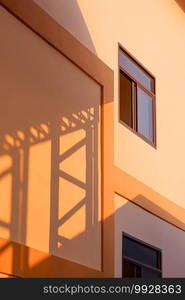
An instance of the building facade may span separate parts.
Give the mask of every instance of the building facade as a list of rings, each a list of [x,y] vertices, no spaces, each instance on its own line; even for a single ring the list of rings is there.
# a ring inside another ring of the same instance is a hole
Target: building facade
[[[184,117],[185,39],[185,2],[181,0],[59,0],[55,1],[47,0],[0,0],[0,99],[1,103],[0,122],[0,277],[185,277],[184,251],[185,247],[185,194],[183,190],[185,179],[183,167],[185,148],[184,138],[185,126]]]

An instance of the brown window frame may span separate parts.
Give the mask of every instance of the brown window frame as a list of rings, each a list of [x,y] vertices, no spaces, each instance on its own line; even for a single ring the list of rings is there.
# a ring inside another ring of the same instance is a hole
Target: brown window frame
[[[154,147],[155,148],[157,148],[156,127],[156,80],[153,74],[150,72],[135,58],[119,43],[118,44],[118,72],[119,76],[118,81],[119,106],[119,122],[150,145]],[[153,136],[153,140],[151,140],[146,137],[141,133],[137,131],[137,87],[138,87],[151,97],[152,101],[152,122]],[[135,93],[132,92],[132,113],[133,126],[131,127],[121,120],[120,105],[120,74],[121,72],[125,73],[125,74],[132,82],[132,91],[135,89]],[[146,74],[150,77],[152,78],[153,85],[152,86],[152,92],[148,89],[132,75],[122,66],[120,65],[119,60],[119,54],[121,50],[128,58],[130,58],[133,63]],[[136,99],[133,98],[136,97]]]
[[[124,272],[124,261],[132,263],[137,266],[142,267],[140,268],[144,267],[151,270],[152,271],[158,272],[160,274],[160,278],[162,278],[162,251],[161,249],[156,247],[141,240],[134,237],[129,234],[123,232],[122,235],[122,278],[127,278],[123,276]],[[156,268],[142,262],[131,258],[127,256],[124,256],[123,241],[124,237],[128,238],[141,245],[142,246],[147,247],[157,252],[157,261],[158,267]],[[141,276],[140,278],[145,278]]]

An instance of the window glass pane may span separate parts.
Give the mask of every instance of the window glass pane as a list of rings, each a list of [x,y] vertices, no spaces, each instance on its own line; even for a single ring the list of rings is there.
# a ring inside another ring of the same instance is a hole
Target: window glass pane
[[[126,278],[133,277],[131,278],[136,277],[141,277],[141,267],[132,263],[128,261],[124,260],[123,263],[123,277],[128,277]]]
[[[129,262],[125,261],[123,263],[123,277],[131,278],[135,277],[135,265]]]
[[[145,87],[149,90],[152,91],[153,91],[153,78],[149,75],[143,70],[128,56],[122,51],[120,49],[119,54],[119,62],[120,66],[121,66],[135,78]]]
[[[141,89],[139,87],[137,90],[137,131],[150,140],[153,141],[153,117],[152,98]]]
[[[132,127],[132,83],[130,79],[121,72],[120,73],[120,120],[121,120],[127,124],[128,126]]]
[[[135,277],[140,278],[141,276],[141,266],[135,265]]]
[[[142,268],[142,278],[159,278],[161,277],[160,273],[150,269],[143,267]]]
[[[125,237],[123,239],[123,256],[125,256],[129,258],[131,258],[139,262],[152,266],[157,268],[158,267],[158,263],[157,258],[158,252],[155,250],[139,243],[129,238]]]

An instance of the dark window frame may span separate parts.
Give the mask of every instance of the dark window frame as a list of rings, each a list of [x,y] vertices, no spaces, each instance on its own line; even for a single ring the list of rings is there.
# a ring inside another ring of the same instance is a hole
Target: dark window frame
[[[156,149],[157,149],[157,144],[156,123],[156,80],[154,75],[149,71],[134,57],[119,43],[118,44],[118,77],[119,75],[118,82],[118,87],[119,109],[119,122],[139,137],[141,138],[150,145]],[[144,135],[137,131],[137,86],[142,90],[148,95],[151,97],[152,101],[152,122],[153,136],[153,140],[151,140],[144,136]],[[134,93],[132,93],[132,112],[133,126],[131,127],[121,120],[120,103],[120,73],[123,72],[132,82],[132,92],[134,88],[135,89],[134,85],[136,85],[136,100],[134,100]],[[152,91],[149,90],[140,82],[132,75],[122,66],[120,65],[119,60],[119,52],[121,51],[136,64],[136,66],[140,68],[144,73],[150,76],[153,80]]]
[[[161,279],[162,277],[162,250],[137,238],[136,238],[131,235],[124,232],[122,232],[122,277],[125,278],[123,275],[124,273],[124,261],[131,263],[142,268],[143,267],[144,267],[152,271],[159,273]],[[127,256],[124,256],[123,241],[124,237],[125,237],[132,240],[140,245],[156,251],[157,253],[157,259],[158,267],[156,268],[144,263],[137,260],[131,258]],[[141,271],[142,273],[142,270]]]

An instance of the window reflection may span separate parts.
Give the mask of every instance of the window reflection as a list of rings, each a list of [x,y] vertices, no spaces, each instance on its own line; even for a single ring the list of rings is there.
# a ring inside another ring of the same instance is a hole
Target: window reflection
[[[149,95],[145,93],[142,89],[138,88],[137,91],[137,131],[152,141],[153,139],[153,116],[152,99]]]
[[[119,76],[120,90],[119,89],[120,95],[120,120],[135,131],[139,133],[141,137],[145,138],[145,140],[155,145],[156,140],[155,135],[155,119],[154,115],[155,103],[155,81],[153,77],[142,67],[133,59],[128,55],[120,47],[119,54],[119,58],[120,72]]]
[[[119,63],[121,67],[122,65],[124,69],[125,69],[134,77],[141,83],[142,83],[144,87],[145,87],[151,91],[153,91],[153,78],[152,78],[148,75],[127,56],[124,52],[120,51],[119,54]]]
[[[157,278],[161,277],[161,253],[159,250],[155,249],[148,245],[146,245],[139,241],[125,235],[123,237],[123,264],[122,268],[123,272],[123,277],[132,277],[153,278]]]

